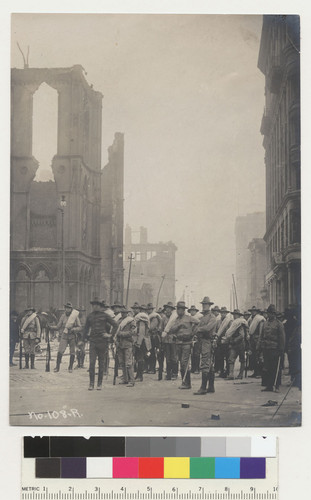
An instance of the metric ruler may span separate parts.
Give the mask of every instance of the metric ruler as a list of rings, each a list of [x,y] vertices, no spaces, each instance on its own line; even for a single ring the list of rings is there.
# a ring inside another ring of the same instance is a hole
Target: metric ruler
[[[21,493],[21,500],[278,500],[278,472],[277,457],[266,458],[266,477],[262,479],[107,479],[103,478],[75,479],[43,479],[35,477],[33,459],[23,460],[23,467]]]

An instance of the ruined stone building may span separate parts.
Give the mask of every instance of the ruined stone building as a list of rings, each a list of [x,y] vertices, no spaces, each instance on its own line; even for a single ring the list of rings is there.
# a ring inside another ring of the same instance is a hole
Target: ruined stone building
[[[31,303],[39,310],[62,309],[64,301],[70,300],[76,307],[89,308],[89,302],[92,297],[99,295],[101,278],[101,234],[102,206],[101,185],[102,181],[101,154],[102,94],[96,91],[86,81],[83,68],[79,64],[69,68],[38,68],[12,69],[11,140],[11,308],[21,311]],[[57,149],[52,159],[53,180],[46,182],[38,182],[34,180],[39,164],[33,153],[32,135],[33,121],[33,95],[44,82],[58,92]]]
[[[124,268],[125,266],[124,280],[125,288],[127,284],[130,262],[129,257],[132,256],[132,262],[128,305],[131,306],[136,301],[143,305],[153,301],[155,307],[157,302],[159,307],[170,301],[175,301],[175,255],[177,248],[174,243],[170,242],[164,243],[152,243],[148,242],[148,236],[146,227],[141,227],[138,232],[134,232],[131,227],[127,225],[125,229],[124,254]],[[138,233],[139,238],[137,242],[133,242],[135,233]],[[126,297],[126,288],[123,296]]]
[[[112,305],[115,301],[123,303],[123,241],[124,197],[124,135],[116,132],[114,141],[108,150],[108,162],[102,171],[101,183],[102,195],[101,224],[101,253],[102,257],[101,266],[101,297],[108,301]]]
[[[283,311],[288,304],[301,304],[301,266],[300,203],[301,196],[300,175],[300,41],[299,16],[278,16],[270,15],[263,17],[263,22],[258,64],[259,68],[265,76],[265,108],[261,124],[261,130],[265,152],[266,182],[266,228],[264,237],[267,247],[267,264],[265,280],[269,295],[269,301],[275,304],[278,310]]]
[[[235,277],[239,308],[244,310],[249,305],[251,292],[250,283],[253,283],[252,287],[259,290],[261,288],[263,279],[265,272],[265,266],[263,262],[262,266],[262,276],[256,286],[254,284],[255,275],[257,280],[260,273],[257,267],[254,268],[251,264],[251,256],[249,246],[252,240],[263,238],[265,230],[265,212],[256,212],[242,216],[236,217],[235,228],[236,254],[236,270]],[[254,258],[252,262],[254,263]]]

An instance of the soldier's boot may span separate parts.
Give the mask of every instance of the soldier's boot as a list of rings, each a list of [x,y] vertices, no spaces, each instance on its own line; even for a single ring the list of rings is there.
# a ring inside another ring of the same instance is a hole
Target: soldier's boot
[[[72,373],[74,360],[75,359],[75,355],[73,354],[70,355],[70,360],[68,369],[69,373]]]
[[[75,369],[77,369],[81,368],[81,353],[79,350],[77,353],[77,366],[76,364]]]
[[[171,367],[172,373],[172,380],[176,380],[178,377],[178,362],[173,362]]]
[[[185,371],[186,370],[181,369],[180,371],[181,375],[182,383],[180,387],[178,388],[180,389],[184,389],[185,385],[184,379]]]
[[[194,372],[195,374],[199,374],[200,372],[200,356],[196,355],[194,357]]]
[[[158,376],[158,381],[161,381],[163,377],[163,363],[160,359],[159,361],[159,365]]]
[[[89,372],[90,381],[89,384],[88,390],[94,390],[94,389],[95,373],[91,373]]]
[[[196,392],[194,392],[194,395],[203,395],[207,393],[207,389],[206,389],[208,378],[208,373],[202,372],[202,378],[201,385],[200,389]]]
[[[229,363],[229,373],[227,379],[228,380],[234,380],[234,363]]]
[[[215,391],[214,384],[215,376],[214,372],[210,372],[208,376],[208,387],[206,392],[209,393],[214,393]]]
[[[102,388],[103,372],[104,371],[100,371],[99,370],[98,375],[97,390],[101,390]]]
[[[135,379],[139,382],[142,382],[143,380],[143,379],[144,361],[139,361],[137,364],[137,371]]]
[[[35,356],[36,355],[32,354],[30,356],[31,365],[31,369],[35,369],[34,360],[35,362]]]
[[[132,366],[127,368],[127,374],[129,382],[128,381],[127,387],[134,387],[135,383],[133,367]]]
[[[243,379],[243,374],[245,370],[245,362],[241,362],[239,374],[237,375],[237,379]]]
[[[148,373],[149,362],[149,358],[145,358],[144,362],[143,363],[143,370],[142,368],[143,373]]]
[[[195,362],[196,364],[195,356],[193,353],[191,356],[191,373],[195,373],[195,367],[196,369]]]
[[[54,373],[59,372],[60,368],[60,366],[62,358],[62,354],[58,352],[57,357],[56,363],[56,367],[54,369]]]
[[[170,380],[172,379],[171,376],[171,363],[169,362],[167,362],[166,371],[166,380]]]
[[[25,365],[24,367],[25,369],[29,369],[29,354],[25,354]]]
[[[185,384],[183,388],[187,389],[191,389],[191,377],[189,369],[186,374],[185,380]]]
[[[119,382],[119,384],[128,384],[128,373],[127,369],[123,364],[122,368],[122,372],[123,376],[122,377],[122,381]]]
[[[83,353],[85,352],[81,353],[80,364],[80,368],[84,368],[85,353]]]

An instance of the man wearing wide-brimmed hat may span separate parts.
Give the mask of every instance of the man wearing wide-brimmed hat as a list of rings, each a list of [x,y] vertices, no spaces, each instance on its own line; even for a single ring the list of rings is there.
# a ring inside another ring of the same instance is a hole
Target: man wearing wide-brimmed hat
[[[39,320],[34,307],[30,306],[25,310],[25,314],[21,321],[21,326],[20,331],[21,335],[21,339],[23,339],[23,344],[25,352],[25,367],[23,368],[29,369],[29,357],[31,362],[31,369],[35,368],[34,361],[35,363],[35,349],[36,343],[40,340],[41,334],[41,329]]]
[[[176,309],[172,302],[170,301],[163,306],[164,311],[163,318],[163,322],[162,343],[163,343],[166,362],[166,380],[175,380],[178,375],[178,369],[177,352],[176,343],[173,337],[170,333],[170,328],[174,321],[177,317]]]
[[[180,368],[182,383],[180,389],[191,389],[190,368],[191,346],[194,333],[193,328],[198,322],[191,316],[185,314],[187,307],[184,301],[179,301],[176,306],[177,316],[170,328],[170,335],[174,335],[176,342],[178,360],[180,364]]]
[[[222,321],[220,312],[221,312],[220,308],[216,304],[211,310],[214,315],[216,319],[216,334],[220,326],[221,322]]]
[[[264,363],[262,378],[262,385],[266,388],[262,391],[273,391],[273,387],[275,383],[275,390],[278,391],[281,381],[281,359],[284,352],[285,344],[285,337],[284,326],[277,318],[276,306],[271,303],[267,309],[268,319],[264,322],[261,335],[258,342],[258,351],[263,353]]]
[[[96,360],[98,357],[98,375],[97,390],[101,390],[105,366],[105,361],[107,358],[109,346],[109,342],[115,335],[118,325],[114,318],[113,314],[106,303],[97,298],[90,302],[92,306],[92,311],[88,316],[84,328],[84,338],[89,339],[89,354],[90,358],[89,365],[89,390],[93,390],[95,381],[95,368]]]
[[[130,311],[125,305],[121,310],[121,319],[117,330],[116,337],[118,344],[118,348],[117,353],[119,361],[119,365],[122,369],[123,373],[123,378],[121,384],[124,384],[128,387],[134,387],[135,383],[134,375],[133,358],[133,346],[134,338],[136,335],[136,323],[135,318],[131,315],[129,315]]]
[[[200,373],[200,344],[198,340],[196,339],[193,343],[192,355],[191,362],[191,373],[198,374]],[[188,309],[188,313],[199,322],[200,318],[201,319],[202,315],[196,307],[195,305],[190,305],[192,306]]]
[[[148,373],[156,374],[156,355],[157,351],[161,348],[162,321],[161,315],[154,311],[154,307],[152,303],[147,303],[147,313],[149,317],[150,325],[150,330],[151,346],[150,355],[147,361],[147,367]]]
[[[203,395],[209,392],[214,392],[214,369],[212,355],[213,357],[213,343],[216,327],[216,319],[210,310],[212,303],[207,295],[201,302],[203,311],[202,312],[203,316],[200,320],[199,324],[195,330],[195,332],[200,342],[201,360],[201,365],[200,367],[202,375],[201,388],[193,394],[198,395]],[[209,386],[206,390],[207,383],[209,380]]]
[[[118,323],[120,319],[121,321],[121,313],[123,309],[124,311],[124,305],[119,302],[116,301],[111,307],[111,309],[113,312],[115,316],[115,319]]]
[[[229,358],[228,344],[222,342],[233,320],[233,316],[228,310],[226,306],[222,306],[220,309],[221,324],[220,325],[217,332],[217,347],[215,351],[215,372],[219,372],[219,377],[224,378],[228,376],[229,371],[229,367],[228,356]]]
[[[143,381],[143,377],[145,358],[151,347],[150,332],[149,334],[150,323],[149,318],[147,312],[147,305],[140,305],[136,302],[132,305],[133,314],[135,319],[136,325],[136,333],[134,337],[134,353],[137,369],[135,379],[136,381],[141,382]]]
[[[68,369],[69,372],[72,373],[75,356],[76,338],[76,334],[82,329],[79,317],[79,311],[73,308],[72,302],[68,302],[64,305],[65,311],[61,316],[57,324],[58,325],[49,325],[50,330],[55,331],[55,330],[59,331],[60,335],[60,340],[58,350],[56,365],[54,372],[59,372],[61,363],[62,357],[68,345],[70,350],[70,359]]]
[[[233,316],[233,320],[225,335],[223,339],[223,343],[228,345],[228,364],[229,372],[227,380],[234,380],[234,365],[237,358],[239,356],[240,366],[240,370],[237,378],[242,380],[245,367],[245,352],[246,346],[248,339],[248,325],[245,319],[243,314],[238,308],[231,312]]]
[[[252,378],[260,378],[262,370],[262,363],[260,359],[260,354],[257,348],[258,341],[261,335],[263,326],[265,319],[261,314],[260,308],[254,306],[248,311],[251,312],[251,316],[249,324],[249,339],[251,355],[250,356],[250,369],[253,369],[253,374],[249,376]]]

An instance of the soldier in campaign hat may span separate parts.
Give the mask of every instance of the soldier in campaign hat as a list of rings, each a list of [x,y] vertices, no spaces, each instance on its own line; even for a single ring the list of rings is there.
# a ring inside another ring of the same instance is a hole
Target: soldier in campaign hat
[[[200,343],[201,359],[201,365],[200,367],[202,375],[201,388],[193,394],[197,395],[203,395],[209,392],[213,392],[215,391],[214,387],[213,344],[216,328],[216,319],[210,310],[210,307],[213,303],[208,296],[205,296],[201,302],[203,310],[202,313],[203,315],[195,331]],[[209,386],[206,390],[207,382],[209,382]]]
[[[176,306],[177,316],[170,328],[170,334],[174,336],[175,338],[177,350],[177,357],[180,364],[180,368],[182,383],[180,389],[191,389],[190,368],[191,350],[192,340],[194,333],[193,327],[198,323],[192,316],[185,314],[187,307],[184,301],[179,301]]]
[[[194,337],[193,341],[193,345],[191,361],[191,373],[198,374],[200,373],[200,344],[198,340]],[[199,321],[199,320],[202,316],[202,315],[196,307],[197,306],[193,305],[188,309],[188,313]]]
[[[116,340],[118,345],[117,352],[119,363],[119,367],[122,369],[123,375],[122,381],[119,383],[125,385],[128,387],[134,387],[135,383],[133,361],[133,347],[134,339],[136,336],[136,322],[134,317],[128,313],[131,311],[124,305],[121,310],[121,319],[118,324],[118,328],[116,334]]]
[[[54,331],[56,330],[60,332],[60,339],[57,356],[56,366],[54,372],[59,372],[62,358],[63,355],[66,350],[67,346],[69,346],[70,352],[70,359],[69,363],[68,370],[71,373],[73,369],[73,365],[75,357],[76,339],[76,333],[81,332],[81,325],[79,317],[79,311],[73,308],[72,303],[68,301],[64,306],[65,311],[61,316],[57,324],[58,325],[49,325],[50,330]]]
[[[226,333],[230,326],[233,320],[233,318],[230,312],[225,305],[220,308],[221,323],[218,328],[217,333],[217,347],[215,351],[215,372],[219,372],[219,377],[224,378],[228,377],[229,369],[229,353],[228,344],[224,343],[223,340],[225,337]]]
[[[150,355],[147,359],[147,369],[148,373],[156,374],[156,362],[157,358],[156,356],[159,351],[161,347],[162,320],[160,314],[154,311],[154,307],[152,303],[147,303],[147,313],[149,317],[150,325],[150,332],[151,346]]]
[[[253,374],[249,376],[252,378],[260,378],[262,370],[262,363],[260,354],[258,350],[258,342],[261,335],[263,326],[265,319],[261,314],[260,309],[254,305],[249,310],[251,313],[251,317],[248,322],[249,326],[249,336],[250,352],[251,352],[249,361],[250,367],[253,371]]]
[[[139,303],[135,302],[132,307],[133,313],[136,323],[136,332],[134,338],[134,353],[137,370],[136,373],[135,380],[139,382],[143,382],[143,375],[145,362],[145,358],[149,352],[151,348],[150,331],[149,333],[150,323],[149,318],[147,312],[147,306],[143,304],[144,305],[139,305]]]
[[[232,314],[234,319],[226,333],[224,341],[228,346],[228,364],[229,372],[227,380],[234,380],[234,367],[237,357],[239,357],[240,365],[240,370],[237,378],[242,380],[245,367],[245,351],[247,343],[248,330],[248,326],[243,313],[238,309],[233,309]]]
[[[277,311],[274,304],[270,304],[267,309],[268,319],[263,323],[262,332],[258,342],[258,351],[263,354],[264,362],[262,377],[262,385],[266,388],[262,391],[273,391],[273,387],[275,383],[275,390],[278,391],[281,381],[281,359],[283,355],[285,347],[285,333],[283,324],[277,319]]]
[[[178,375],[178,366],[177,353],[176,342],[174,339],[172,334],[170,334],[170,328],[177,316],[176,309],[172,302],[170,301],[163,306],[164,312],[162,316],[163,325],[162,338],[162,345],[163,345],[166,362],[166,380],[175,380]]]
[[[89,354],[90,358],[89,363],[89,390],[93,390],[95,381],[95,368],[96,360],[98,357],[98,375],[97,390],[101,390],[104,372],[106,367],[109,345],[109,340],[114,338],[118,325],[115,320],[114,315],[105,302],[99,299],[95,299],[91,301],[92,307],[92,311],[88,316],[84,328],[84,338],[89,340]]]
[[[218,305],[215,305],[211,310],[214,315],[216,318],[216,334],[218,330],[222,320],[221,315],[221,311]]]
[[[29,357],[31,362],[31,369],[35,369],[35,347],[37,342],[40,341],[41,333],[41,328],[39,319],[36,313],[36,309],[32,306],[28,306],[25,311],[25,313],[21,321],[20,335],[23,340],[23,344],[25,352],[25,367],[23,368],[29,369]]]

